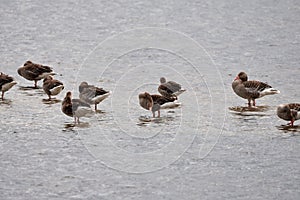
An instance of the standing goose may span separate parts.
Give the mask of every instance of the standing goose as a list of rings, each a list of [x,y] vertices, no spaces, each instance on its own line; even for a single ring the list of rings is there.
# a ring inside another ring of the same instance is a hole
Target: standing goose
[[[86,82],[82,82],[79,87],[80,96],[79,94],[80,99],[90,104],[94,104],[95,106],[95,111],[97,111],[97,104],[98,104],[108,97],[111,93],[110,91],[107,91],[102,88],[95,87],[94,85],[90,85]]]
[[[157,111],[158,113],[158,117],[160,117],[160,109],[162,105],[169,102],[173,102],[177,99],[176,97],[172,97],[170,98],[156,94],[150,95],[150,94],[146,92],[144,93],[139,94],[139,103],[144,109],[152,111],[153,117],[155,117],[155,112]]]
[[[74,117],[74,122],[79,124],[80,123],[79,118],[82,117],[87,117],[94,113],[89,104],[86,103],[79,99],[72,99],[72,94],[69,90],[69,92],[67,92],[65,97],[62,103],[62,112],[68,116],[73,117]]]
[[[47,66],[44,66],[40,64],[36,64],[30,61],[26,61],[24,65],[17,70],[18,74],[28,80],[33,81],[34,81],[34,87],[37,88],[37,81],[38,81],[45,78],[50,75],[55,75],[51,67]]]
[[[232,83],[232,87],[235,93],[239,96],[245,99],[248,99],[248,106],[251,107],[251,99],[253,102],[253,106],[255,106],[255,99],[268,95],[276,94],[280,93],[280,91],[273,88],[269,85],[265,83],[258,81],[253,80],[248,82],[248,78],[246,73],[244,72],[240,72],[237,76]]]
[[[300,103],[292,103],[288,104],[282,104],[278,106],[277,111],[277,116],[282,119],[291,122],[288,125],[294,126],[294,121],[300,119]]]
[[[57,80],[53,79],[53,77],[49,75],[49,76],[46,77],[43,81],[43,89],[48,96],[49,98],[49,100],[51,100],[51,96],[54,96],[59,94],[64,88],[64,87],[63,83]]]
[[[181,85],[173,81],[168,81],[168,83],[164,77],[161,77],[160,79],[160,83],[161,83],[158,88],[158,92],[162,95],[166,97],[171,97],[178,96],[186,90],[182,89],[181,90]]]
[[[2,93],[1,95],[1,99],[4,100],[4,93],[10,89],[16,84],[18,83],[12,78],[12,77],[5,74],[1,72],[0,73],[0,89]]]

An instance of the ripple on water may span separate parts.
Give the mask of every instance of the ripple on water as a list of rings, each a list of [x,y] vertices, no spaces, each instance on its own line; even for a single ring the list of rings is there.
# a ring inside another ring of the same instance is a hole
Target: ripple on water
[[[43,88],[41,87],[37,86],[39,87],[27,86],[19,86],[19,90],[27,91],[30,90],[39,90]]]
[[[229,107],[230,112],[234,114],[246,116],[265,116],[268,114],[266,113],[269,109],[270,111],[270,107],[265,105],[261,106],[249,107],[248,106],[242,107],[244,106],[239,106]]]
[[[65,123],[64,126],[65,129],[73,129],[74,127],[83,128],[89,128],[90,126],[91,125],[87,122],[80,122],[79,124],[71,123]]]
[[[296,134],[300,136],[300,127],[299,125],[295,126],[287,125],[279,125],[281,126],[276,126],[277,129],[283,131],[285,133],[287,133]]]
[[[41,87],[37,87],[37,88],[29,86],[19,86],[19,89],[24,95],[29,96],[33,96],[37,95],[41,96],[46,94],[45,93]]]
[[[62,102],[60,99],[52,98],[50,100],[48,99],[42,99],[42,102],[45,104],[54,104]]]
[[[3,99],[5,100],[0,100],[0,105],[3,105],[1,104],[6,105],[11,105],[12,101],[13,100],[7,99]]]

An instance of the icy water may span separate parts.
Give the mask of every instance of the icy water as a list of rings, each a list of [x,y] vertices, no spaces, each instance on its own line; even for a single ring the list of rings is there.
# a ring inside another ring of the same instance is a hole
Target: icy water
[[[19,84],[5,94],[5,100],[0,102],[1,117],[0,122],[0,199],[265,199],[299,199],[300,169],[300,130],[298,121],[295,128],[285,127],[287,123],[276,116],[276,106],[282,103],[300,102],[300,96],[297,88],[300,84],[299,54],[300,50],[300,2],[296,1],[199,1],[195,2],[175,1],[90,1],[0,1],[1,28],[0,71],[13,76]],[[61,113],[61,101],[67,91],[72,91],[74,97],[78,98],[78,85],[82,80],[112,91],[112,95],[97,107],[102,111],[89,118],[82,118],[80,125],[74,125],[73,119]],[[161,119],[145,120],[152,114],[138,105],[138,94],[147,91],[156,94],[160,76],[180,82],[187,91],[179,96],[180,107],[161,111]],[[34,83],[21,78],[15,70],[27,60],[52,66],[57,73],[56,78],[64,82],[65,90],[52,101],[45,100],[47,96],[42,89],[31,89]],[[231,82],[239,71],[246,71],[250,79],[255,79],[267,82],[282,92],[277,95],[264,97],[257,100],[258,108],[253,110],[245,108],[247,101],[236,96],[231,89]]]

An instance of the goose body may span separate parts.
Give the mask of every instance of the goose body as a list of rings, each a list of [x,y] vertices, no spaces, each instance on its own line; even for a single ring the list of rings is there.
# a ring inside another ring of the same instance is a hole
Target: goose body
[[[52,95],[53,96],[54,96],[59,94],[64,88],[64,87],[63,83],[57,80],[53,79],[53,77],[51,76],[47,76],[43,81],[43,89],[48,96],[50,101]]]
[[[171,97],[169,98],[161,95],[155,94],[150,95],[148,92],[143,93],[139,94],[139,102],[140,106],[147,110],[150,110],[152,113],[154,118],[156,110],[158,113],[158,117],[160,117],[160,112],[161,106],[169,102],[173,102],[178,98],[174,97]]]
[[[92,115],[94,113],[90,106],[90,105],[79,99],[72,99],[72,95],[71,92],[67,92],[67,93],[62,103],[62,112],[68,116],[73,117],[75,122],[80,123],[79,118],[82,117],[88,117]]]
[[[0,89],[2,94],[1,95],[1,99],[4,100],[4,93],[10,89],[16,84],[18,83],[12,78],[12,77],[5,74],[1,72],[0,75]]]
[[[277,116],[282,119],[290,122],[289,124],[292,126],[294,126],[294,121],[299,120],[300,118],[300,103],[291,103],[289,104],[282,104],[277,107]]]
[[[173,81],[168,81],[168,83],[164,77],[161,77],[160,79],[160,83],[161,83],[158,88],[158,92],[163,96],[167,97],[171,97],[178,96],[186,90],[182,89],[181,85]]]
[[[280,91],[275,89],[271,86],[266,83],[265,83],[258,81],[253,80],[248,82],[248,78],[246,73],[244,72],[240,72],[237,76],[232,83],[232,87],[235,93],[239,96],[245,99],[248,99],[248,104],[250,108],[251,104],[251,100],[253,102],[253,106],[255,106],[255,99],[260,98],[267,95],[277,94],[281,92]]]
[[[102,88],[99,88],[92,85],[90,85],[86,82],[82,82],[79,87],[79,93],[80,91],[79,98],[89,104],[94,104],[95,106],[95,110],[97,110],[97,105],[109,96],[112,93],[109,91],[107,91]]]
[[[18,74],[28,80],[33,81],[34,81],[34,87],[37,88],[37,81],[38,81],[45,78],[50,75],[55,75],[51,67],[42,65],[41,64],[37,64],[30,61],[26,61],[24,65],[17,70]]]

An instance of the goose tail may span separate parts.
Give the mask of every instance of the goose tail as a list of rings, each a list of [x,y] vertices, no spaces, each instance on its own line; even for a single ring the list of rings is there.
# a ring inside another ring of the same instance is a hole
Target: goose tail
[[[260,97],[267,95],[279,94],[281,92],[279,90],[272,88],[268,88],[264,90],[260,93]]]

